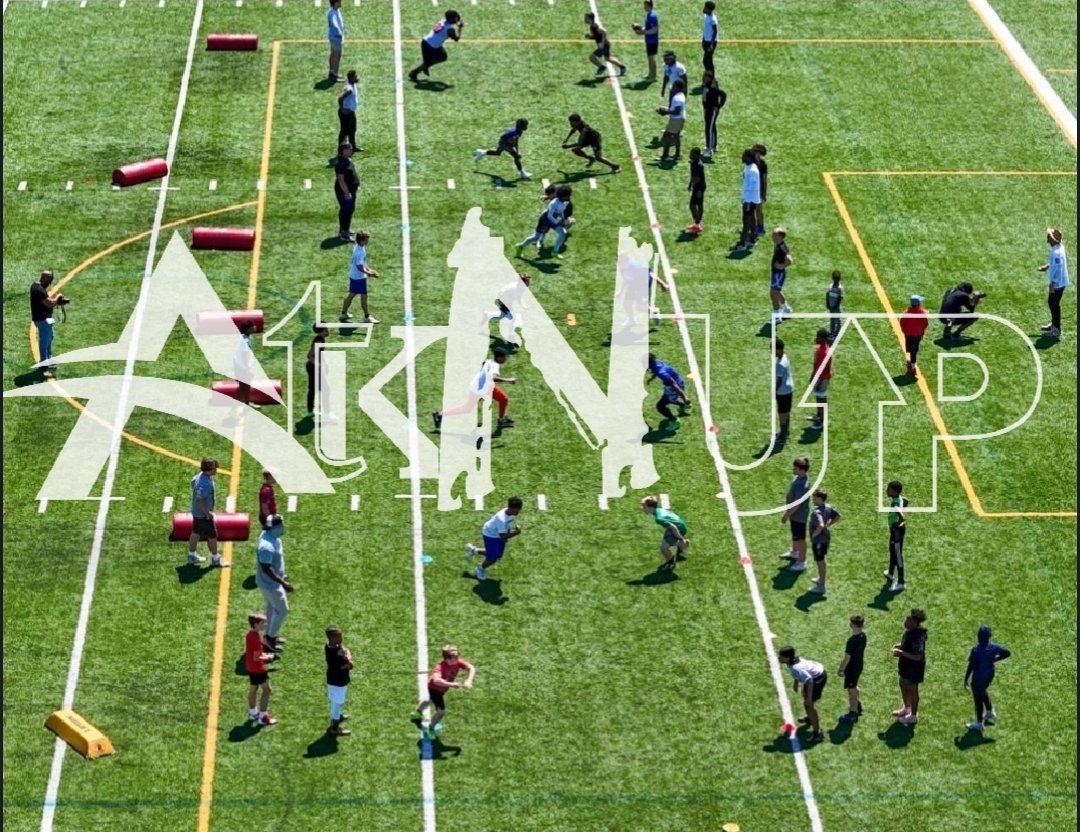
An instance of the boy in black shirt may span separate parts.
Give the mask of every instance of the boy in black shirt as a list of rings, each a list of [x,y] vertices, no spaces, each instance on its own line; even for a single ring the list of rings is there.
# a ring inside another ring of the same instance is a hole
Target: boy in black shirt
[[[901,642],[892,647],[892,655],[899,659],[898,664],[899,682],[903,703],[900,709],[892,711],[900,724],[912,726],[918,723],[919,687],[925,676],[925,647],[928,634],[923,625],[926,615],[922,609],[912,609],[904,622],[905,629]]]
[[[843,658],[837,671],[844,681],[844,688],[847,692],[849,704],[849,712],[840,717],[840,722],[855,722],[863,712],[858,684],[863,669],[864,655],[867,639],[863,630],[864,618],[860,615],[853,615],[849,621],[852,634],[846,641]]]
[[[348,142],[340,143],[338,157],[334,160],[335,178],[334,192],[339,205],[339,237],[344,241],[351,241],[354,236],[349,227],[355,210],[355,202],[360,183],[356,169],[351,159],[354,149]]]
[[[350,650],[343,645],[342,631],[337,626],[330,626],[325,630],[327,641],[324,650],[327,668],[326,678],[330,708],[331,723],[326,733],[333,736],[348,736],[352,731],[341,727],[341,723],[350,718],[343,712],[348,686],[350,682],[350,672],[353,667],[353,658]]]
[[[699,234],[703,231],[702,220],[703,216],[704,198],[706,188],[705,169],[700,148],[695,147],[690,150],[690,178],[688,188],[690,193],[689,208],[692,218],[692,222],[686,230],[693,235]]]
[[[599,132],[588,124],[584,122],[580,114],[574,113],[568,116],[570,130],[561,145],[563,149],[569,149],[575,154],[587,160],[587,168],[597,161],[607,165],[613,173],[618,173],[621,167],[602,156],[602,137]],[[574,133],[578,133],[578,139],[572,144],[570,140]],[[593,154],[591,157],[585,150],[590,148]]]

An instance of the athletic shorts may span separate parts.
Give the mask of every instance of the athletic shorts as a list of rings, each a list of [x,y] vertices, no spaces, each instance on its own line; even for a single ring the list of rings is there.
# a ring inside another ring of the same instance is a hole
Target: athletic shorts
[[[664,531],[663,543],[670,547],[678,545],[679,539],[670,529]]]
[[[923,336],[905,336],[905,351],[909,354],[918,352],[920,345]]]
[[[792,406],[793,393],[789,393],[785,394],[776,394],[777,410],[780,415],[790,414]]]
[[[905,666],[900,673],[900,680],[909,684],[919,684],[924,680],[925,670],[925,662],[914,666]]]
[[[743,202],[742,205],[743,214],[746,215],[746,214],[754,212],[760,203],[755,203]]]
[[[816,399],[823,400],[827,398],[828,389],[829,387],[830,379],[820,379],[814,389],[814,395]]]
[[[771,275],[770,284],[770,288],[778,291],[782,290],[786,279],[786,271],[781,272],[773,272]],[[744,211],[745,209],[745,203],[744,205]]]
[[[340,52],[343,48],[343,39],[334,37],[328,37],[329,44],[332,51]]]
[[[346,686],[336,686],[327,684],[327,688],[329,703],[337,705],[343,705],[345,704],[348,687]]]
[[[606,60],[610,59],[610,51],[611,53],[610,43],[597,48],[592,53],[593,57],[600,58]]]
[[[807,521],[790,520],[791,536],[793,542],[804,541],[807,535]]]
[[[823,672],[821,676],[813,680],[814,684],[814,689],[810,700],[815,703],[819,701],[828,680],[827,672]]]
[[[670,118],[665,128],[665,132],[676,136],[682,132],[685,122],[685,118]]]
[[[209,518],[193,518],[193,531],[201,537],[208,539],[217,539],[217,531],[213,520]]]
[[[861,676],[862,670],[860,669],[854,673],[850,669],[846,669],[843,676],[844,680],[843,685],[844,689],[853,689],[857,687]]]
[[[518,152],[516,147],[511,142],[504,141],[501,137],[496,148],[500,153],[505,152],[513,156]]]
[[[651,43],[646,42],[645,47],[647,56],[656,56],[658,53],[659,42],[649,44]]]
[[[349,293],[357,295],[367,295],[367,277],[358,279],[354,278],[349,278]]]
[[[485,560],[493,562],[502,558],[504,554],[507,541],[501,538],[492,538],[485,535],[483,537]]]
[[[812,551],[815,562],[821,562],[825,561],[828,551],[830,545],[829,541],[820,542],[812,541]]]
[[[581,142],[582,148],[593,148],[597,154],[601,153],[602,138],[600,133],[595,130],[584,131],[581,137]]]
[[[429,685],[428,690],[429,699],[437,710],[445,710],[445,691],[437,689]]]
[[[536,228],[535,230],[537,234],[544,234],[553,228],[546,210],[540,216],[537,222]]]
[[[269,678],[268,672],[253,673],[248,672],[249,679],[251,686],[258,686],[267,682]]]
[[[427,41],[422,39],[421,44],[422,58],[425,65],[430,67],[446,61],[448,57],[445,47],[433,47]]]

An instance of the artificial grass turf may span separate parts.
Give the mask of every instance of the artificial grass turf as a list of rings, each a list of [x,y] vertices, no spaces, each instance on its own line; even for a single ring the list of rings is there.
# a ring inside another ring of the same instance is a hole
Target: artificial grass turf
[[[696,414],[655,453],[663,490],[690,523],[694,546],[674,583],[638,584],[658,562],[656,530],[629,493],[604,514],[595,507],[599,470],[523,353],[513,359],[512,413],[520,425],[496,440],[493,493],[483,513],[424,510],[429,648],[454,639],[481,669],[476,690],[455,696],[435,775],[440,824],[485,829],[705,829],[731,819],[768,828],[805,816],[792,766],[776,740],[777,703]],[[884,520],[873,511],[877,372],[864,350],[838,352],[828,484],[846,518],[836,532],[829,600],[812,606],[771,567],[785,535],[774,516],[744,520],[773,632],[832,667],[851,611],[867,613],[873,646],[864,683],[872,715],[844,741],[809,750],[810,771],[827,829],[860,829],[902,818],[947,827],[1011,828],[1034,817],[1047,829],[1074,821],[1069,735],[1056,735],[1074,691],[1051,659],[1076,629],[1069,546],[1074,520],[976,521],[943,458],[939,514],[911,518],[908,596],[880,597]],[[830,269],[844,269],[848,310],[880,310],[820,174],[823,170],[906,167],[1071,170],[1075,162],[1049,120],[994,45],[799,45],[726,46],[717,59],[732,98],[721,117],[723,155],[710,168],[705,238],[676,243],[685,214],[685,171],[647,171],[685,309],[714,315],[712,401],[725,458],[745,463],[766,437],[766,339],[753,337],[764,317],[764,246],[744,261],[727,261],[741,145],[764,140],[773,152],[768,221],[788,224],[797,265],[788,284],[797,309],[818,307]],[[233,672],[249,606],[250,544],[234,553],[212,827],[248,826],[255,811],[282,828],[305,829],[335,819],[391,830],[420,824],[415,731],[404,719],[415,695],[411,573],[404,459],[360,414],[350,414],[349,435],[372,467],[355,485],[365,509],[352,516],[346,495],[302,497],[285,545],[297,585],[283,670],[274,676],[278,728],[232,743],[247,683]],[[164,547],[163,492],[183,497],[189,470],[125,445],[100,584],[78,704],[123,739],[121,756],[92,767],[69,761],[61,791],[60,825],[136,812],[138,829],[190,822],[197,800],[217,575],[183,586],[171,576],[183,546]],[[474,175],[468,156],[524,111],[534,122],[522,146],[536,179],[579,173],[581,161],[557,149],[566,113],[577,109],[604,132],[607,155],[623,163],[629,155],[611,91],[571,84],[591,74],[582,43],[527,47],[462,42],[434,75],[454,86],[441,93],[406,90],[413,238],[413,296],[418,325],[443,323],[452,274],[444,264],[467,208],[479,204],[494,232],[513,244],[530,230],[539,207],[537,183],[493,190],[486,174],[513,175],[508,159],[486,160]],[[897,309],[912,278],[940,282],[951,269],[989,271],[995,307],[1041,324],[1041,211],[1052,210],[1064,228],[1075,227],[1075,205],[1066,180],[966,180],[939,203],[933,182],[845,180],[838,185]],[[5,751],[12,828],[36,826],[51,747],[39,724],[61,687],[94,507],[53,506],[39,518],[31,500],[47,464],[23,436],[44,411],[63,437],[72,418],[65,404],[8,402],[9,499],[18,527],[7,548],[10,574],[36,586],[4,582],[27,611],[7,640],[49,644],[52,673],[20,652],[5,708],[32,753]],[[281,47],[257,302],[272,322],[288,312],[311,279],[324,279],[324,310],[336,311],[348,249],[318,246],[335,228],[326,160],[337,132],[331,92],[311,89],[325,69],[325,44],[294,44]],[[257,55],[197,55],[165,221],[256,198],[272,38],[321,38],[321,11],[209,5],[203,31],[258,27],[264,44]],[[641,199],[632,174],[574,182],[580,221],[564,262],[543,261],[533,292],[554,320],[576,311],[579,325],[564,332],[594,376],[603,380],[612,252],[620,224],[646,239]],[[402,305],[397,178],[389,44],[364,44],[345,52],[364,77],[359,224],[372,229],[372,312],[391,324]],[[1049,388],[1030,430],[961,451],[987,510],[1067,508],[1076,500],[1041,448],[1075,399],[1071,341],[1044,353]],[[961,4],[846,4],[844,9],[804,3],[755,5],[756,14],[722,22],[724,36],[986,37],[976,18]],[[50,233],[72,213],[60,184],[47,196],[35,195],[5,230],[5,260],[35,273],[43,247],[74,264],[126,229],[135,234],[152,213],[156,194],[103,192],[70,242]],[[931,612],[931,663],[924,724],[903,751],[887,728],[896,672],[885,652],[909,603]],[[957,680],[974,627],[985,617],[1017,655],[997,682],[1003,719],[993,747],[956,748],[969,703]],[[143,241],[78,278],[80,316],[62,333],[64,349],[116,339],[147,252]],[[332,755],[305,759],[325,720],[318,645],[328,618],[341,625],[361,662],[349,701],[355,733]],[[460,548],[509,489],[527,496],[526,531],[480,591],[461,575]],[[470,37],[579,37],[579,10],[482,6],[466,11]],[[822,446],[796,442],[764,468],[732,479],[740,510],[769,507],[785,489],[790,455]],[[196,456],[230,457],[227,444],[153,414],[138,414],[129,427]],[[229,307],[244,303],[250,255],[199,254],[199,261]],[[57,516],[64,521],[68,578],[51,586],[31,570],[57,548],[29,543]],[[134,628],[155,645],[172,639],[182,633],[158,689],[138,680],[142,654],[127,635]],[[192,340],[177,333],[153,372],[202,383]],[[943,411],[949,424],[996,422],[1013,390],[992,385],[979,407]],[[431,348],[418,365],[420,425],[439,397],[441,349]],[[25,353],[22,279],[4,284],[10,300],[5,354]],[[655,90],[626,92],[640,149],[655,132]],[[399,348],[382,333],[350,366],[350,383],[361,383]],[[665,5],[662,26],[673,38],[697,36],[697,4]],[[405,69],[434,13],[423,3],[405,5]],[[391,36],[389,3],[345,15],[372,39]],[[989,571],[984,539],[1020,548],[1025,572]],[[799,378],[807,374],[811,322],[784,325]],[[930,428],[918,396],[902,431],[924,454]],[[1023,353],[987,335],[979,347],[996,373]],[[148,104],[167,139],[178,67],[161,62],[174,92]],[[667,322],[653,336],[656,350],[681,366],[679,338]],[[245,458],[239,494],[250,505],[257,485],[258,464]],[[179,61],[190,19],[164,25]],[[885,326],[866,326],[884,356],[899,349]],[[1021,674],[1037,683],[1039,708],[1020,706]],[[837,681],[822,706],[827,725],[842,708]],[[4,120],[36,109],[29,85]],[[986,243],[946,245],[955,224]],[[289,335],[306,351],[309,308]],[[182,701],[175,713],[155,718],[157,696]],[[31,617],[43,602],[69,611],[54,620]],[[284,356],[264,351],[269,375],[282,376]],[[251,207],[228,216],[228,225],[254,222]],[[891,457],[906,465],[905,445],[886,444]],[[16,3],[14,26],[37,13]],[[900,754],[912,778],[897,789]],[[700,360],[706,346],[697,324],[691,329]],[[952,77],[966,79],[964,95],[949,94]],[[535,493],[546,493],[550,512],[535,510]],[[403,382],[387,393],[404,409]],[[112,87],[91,110],[123,96]],[[642,58],[620,44],[636,72]],[[679,46],[694,66],[696,45]]]

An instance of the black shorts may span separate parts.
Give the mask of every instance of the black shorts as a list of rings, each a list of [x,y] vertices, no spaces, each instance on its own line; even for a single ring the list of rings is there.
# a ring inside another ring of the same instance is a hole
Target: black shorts
[[[902,658],[898,669],[901,682],[906,682],[912,684],[919,684],[924,680],[925,670],[925,662],[918,663],[914,662],[909,662]]]
[[[704,200],[706,188],[702,187],[700,188],[695,188],[690,191],[690,200],[699,202]]]
[[[422,39],[421,46],[423,64],[429,67],[439,64],[446,61],[448,57],[445,47],[434,47],[427,43],[427,41]]]
[[[786,394],[776,394],[777,410],[780,415],[790,414],[792,407],[793,393]]]
[[[825,561],[829,547],[829,541],[820,542],[812,541],[812,549],[814,560],[817,562],[821,562]]]
[[[845,670],[843,677],[844,679],[843,686],[845,690],[857,688],[861,676],[862,670],[861,668],[854,672],[849,668]]]
[[[518,155],[518,149],[513,143],[507,142],[500,138],[497,147],[499,153],[505,152],[510,154],[512,157]]]
[[[920,347],[920,343],[923,336],[905,336],[905,350],[908,354],[917,353]]]
[[[592,54],[594,57],[606,60],[610,59],[611,48],[609,43],[606,44],[595,49]]]
[[[601,134],[595,130],[587,130],[582,133],[581,140],[581,144],[582,148],[592,148],[598,155],[601,152],[602,140]]]
[[[437,710],[445,710],[445,691],[440,691],[429,686],[428,690],[429,698]]]
[[[823,672],[821,676],[813,680],[814,684],[814,689],[810,700],[815,703],[819,701],[828,680],[827,672]]]
[[[251,686],[259,686],[265,683],[269,680],[269,673],[265,672],[253,673],[248,673]]]
[[[807,530],[807,522],[791,520],[790,523],[792,541],[805,541]]]
[[[658,53],[659,42],[653,44],[645,43],[646,52],[647,56],[656,56]]]
[[[538,234],[543,234],[552,229],[552,225],[545,209],[538,219],[535,231]]]
[[[217,531],[213,520],[209,518],[193,518],[193,532],[197,534],[202,538],[207,539],[217,539]]]

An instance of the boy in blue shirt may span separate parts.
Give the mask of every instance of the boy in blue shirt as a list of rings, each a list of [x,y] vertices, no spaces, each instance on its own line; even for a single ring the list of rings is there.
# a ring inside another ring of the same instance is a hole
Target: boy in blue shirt
[[[659,17],[654,8],[654,0],[644,0],[643,5],[646,13],[644,24],[633,24],[633,29],[636,34],[643,36],[645,45],[648,63],[648,71],[647,80],[655,80],[657,74],[656,57],[659,45]]]
[[[521,118],[516,120],[514,125],[509,127],[500,135],[497,147],[493,149],[478,148],[474,154],[474,161],[478,163],[488,156],[498,156],[505,152],[513,158],[520,179],[526,180],[530,178],[531,174],[524,170],[519,145],[520,136],[528,129],[529,123],[527,119]]]
[[[1008,649],[990,641],[992,633],[990,625],[982,624],[977,633],[978,644],[971,649],[964,679],[964,688],[970,687],[974,699],[976,714],[976,720],[966,725],[969,730],[982,732],[985,725],[993,725],[997,717],[988,694],[988,688],[994,679],[996,662],[1009,658],[1011,653]]]
[[[649,380],[660,379],[664,386],[664,391],[660,399],[656,404],[656,408],[665,418],[661,425],[666,424],[676,429],[681,426],[679,419],[670,409],[670,404],[678,404],[680,409],[679,416],[686,415],[686,409],[690,407],[691,403],[685,392],[685,382],[676,369],[671,365],[659,360],[655,355],[650,353],[648,359],[648,370],[652,374]]]

